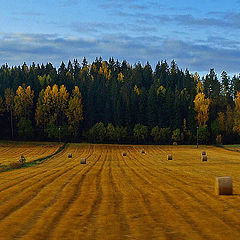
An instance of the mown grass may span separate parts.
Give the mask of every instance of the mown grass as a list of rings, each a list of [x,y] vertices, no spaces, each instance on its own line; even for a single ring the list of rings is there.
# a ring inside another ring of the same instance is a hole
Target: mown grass
[[[63,150],[64,150],[67,145],[67,143],[65,143],[57,149],[54,153],[44,157],[33,160],[33,161],[21,163],[19,162],[15,162],[11,163],[8,165],[0,165],[0,172],[4,172],[7,171],[21,168],[25,168],[33,166],[40,164],[44,161],[54,156],[59,153]]]

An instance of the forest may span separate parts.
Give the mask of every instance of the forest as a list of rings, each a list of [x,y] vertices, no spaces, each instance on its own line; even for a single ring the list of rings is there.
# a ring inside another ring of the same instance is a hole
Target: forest
[[[143,66],[140,62],[132,65],[125,61],[120,62],[111,58],[105,62],[101,57],[89,64],[85,57],[80,64],[76,58],[66,64],[63,61],[58,69],[50,63],[40,65],[33,63],[29,66],[25,63],[20,66],[9,67],[6,63],[0,69],[0,139],[12,140],[71,141],[75,142],[120,143],[155,144],[171,144],[175,141],[179,144],[196,144],[197,136],[200,144],[226,144],[239,142],[240,138],[240,78],[236,75],[230,78],[224,70],[219,77],[212,68],[209,73],[201,77],[196,73],[190,73],[188,69],[184,70],[180,69],[174,60],[169,64],[165,61],[159,61],[154,70],[148,62]]]

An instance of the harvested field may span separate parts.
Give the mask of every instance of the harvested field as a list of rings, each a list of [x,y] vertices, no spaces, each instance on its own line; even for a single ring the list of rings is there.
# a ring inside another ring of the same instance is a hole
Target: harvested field
[[[31,142],[27,143],[23,142],[18,143],[16,142],[0,142],[0,164],[3,165],[7,165],[13,162],[14,162],[18,161],[21,157],[22,154],[25,157],[27,162],[35,160],[35,159],[44,157],[52,154],[59,148],[60,144],[56,143],[47,142],[43,143]]]
[[[240,239],[240,227],[239,223],[240,215],[240,153],[209,146],[199,147],[197,150],[195,146],[144,146],[146,154],[140,153],[143,146],[91,145],[70,144],[67,148],[55,156],[36,166],[0,173],[0,239],[26,239],[30,240],[63,239],[163,239],[210,239]],[[234,194],[229,196],[215,196],[215,177],[232,176]],[[203,148],[208,153],[208,162],[202,163],[201,155]],[[171,162],[166,159],[167,153],[175,156]],[[88,164],[80,164],[81,158],[86,158]],[[68,152],[72,153],[72,159],[68,158]],[[127,152],[127,156],[122,156],[123,151]]]

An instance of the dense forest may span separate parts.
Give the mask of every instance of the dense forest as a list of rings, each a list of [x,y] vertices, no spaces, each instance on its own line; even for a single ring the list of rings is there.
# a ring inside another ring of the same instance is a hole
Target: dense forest
[[[39,65],[26,65],[10,67],[6,64],[0,68],[0,139],[33,140],[82,141],[115,143],[144,143],[171,144],[175,142],[182,144],[195,144],[197,135],[200,143],[234,143],[240,141],[240,76],[229,77],[224,71],[219,78],[213,69],[205,76],[201,78],[197,73],[191,74],[188,70],[182,71],[173,60],[170,67],[166,61],[158,62],[154,71],[149,63],[131,65],[125,61],[121,62],[112,58],[104,62],[101,57],[89,64],[84,57],[81,65],[76,59],[66,65],[62,62],[58,70],[50,63]]]

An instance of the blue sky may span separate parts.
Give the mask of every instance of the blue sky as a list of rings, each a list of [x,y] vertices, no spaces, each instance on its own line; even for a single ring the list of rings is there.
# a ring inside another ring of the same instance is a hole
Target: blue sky
[[[240,0],[209,0],[161,1],[151,0],[147,1],[127,0],[94,0],[90,1],[76,0],[40,0],[36,1],[28,0],[23,1],[17,0],[1,1],[0,15],[0,64],[18,65],[24,62],[28,64],[52,62],[57,68],[62,61],[67,61],[77,57],[81,63],[83,57],[85,56],[89,62],[100,56],[107,60],[111,57],[117,58],[121,61],[125,59],[133,64],[139,61],[144,64],[148,60],[154,67],[158,60],[166,60],[170,62],[174,58],[181,69],[187,68],[192,72],[206,73],[213,67],[219,74],[225,69],[230,75],[240,73]]]

